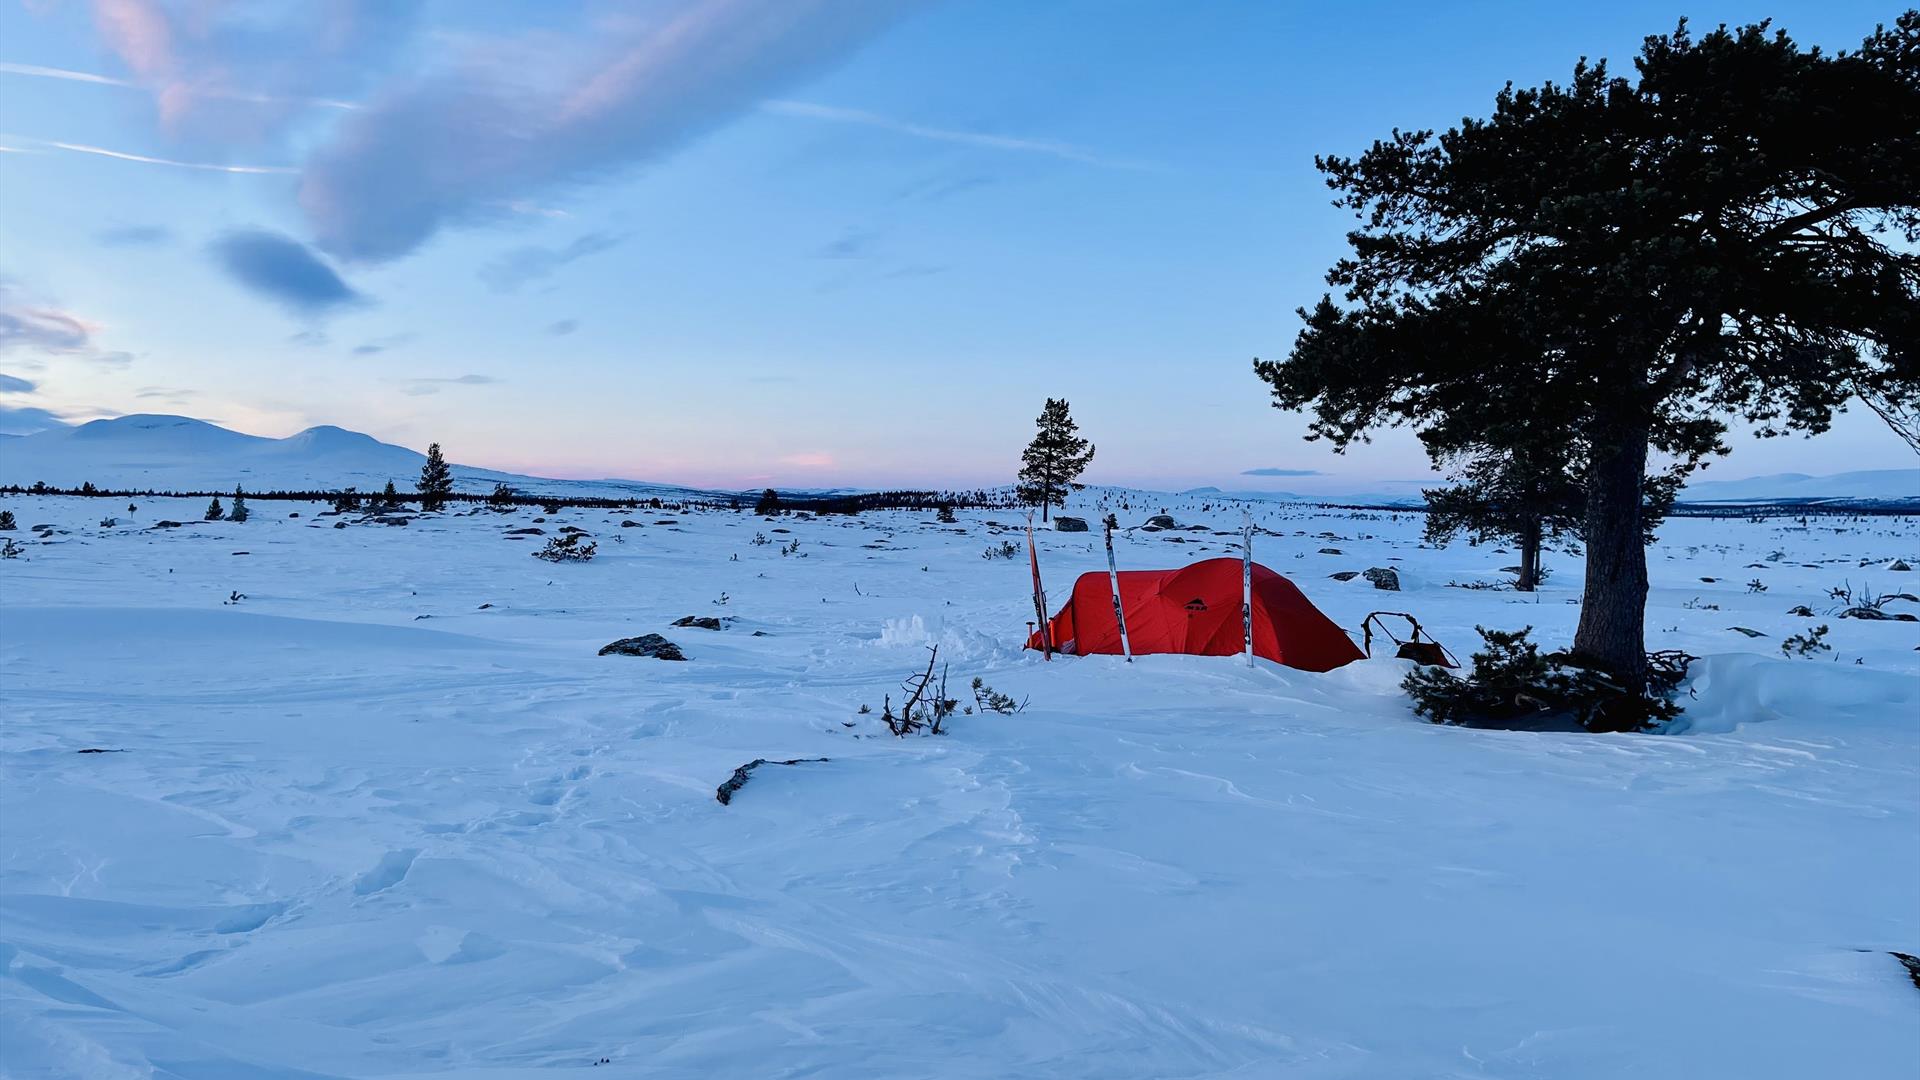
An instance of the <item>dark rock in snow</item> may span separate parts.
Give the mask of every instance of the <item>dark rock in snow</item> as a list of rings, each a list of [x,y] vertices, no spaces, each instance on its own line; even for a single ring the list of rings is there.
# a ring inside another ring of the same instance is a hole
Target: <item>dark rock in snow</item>
[[[148,528],[153,529],[169,529],[182,527],[182,523],[175,521],[167,520],[163,520],[157,522]]]
[[[620,528],[635,528],[644,527],[642,523],[629,519],[625,519],[620,522]]]
[[[541,536],[545,535],[545,531],[541,529],[532,527],[507,530],[502,535],[509,536]]]
[[[1889,565],[1888,570],[1896,572],[1909,572],[1913,569],[1908,563],[1903,560],[1896,559],[1893,563]]]
[[[1756,638],[1768,636],[1761,632],[1750,628],[1739,626],[1729,626],[1728,630],[1740,633],[1750,638]]]
[[[1090,530],[1088,524],[1084,519],[1062,515],[1054,518],[1054,526],[1057,531],[1066,532],[1086,532]]]
[[[720,619],[709,616],[696,616],[690,615],[674,621],[671,625],[677,627],[697,628],[718,631],[724,628]]]
[[[1359,571],[1340,571],[1330,575],[1331,579],[1344,582],[1359,576]]]
[[[1145,526],[1160,529],[1175,529],[1179,527],[1176,521],[1169,515],[1162,514],[1150,516],[1145,522]]]
[[[1894,951],[1889,954],[1898,960],[1917,989],[1920,989],[1920,958],[1910,954]]]
[[[1858,606],[1842,611],[1838,617],[1874,621],[1889,621],[1912,622],[1920,621],[1920,617],[1904,612],[1897,613],[1887,612],[1879,608],[1864,606]]]
[[[1382,568],[1376,567],[1365,570],[1362,575],[1377,589],[1388,591],[1400,591],[1400,584],[1396,571],[1390,568]]]
[[[649,634],[641,636],[621,639],[604,646],[597,655],[614,655],[649,657],[671,661],[684,661],[686,658],[677,645],[658,634]]]
[[[1333,555],[1337,556],[1343,554],[1343,550],[1333,547],[1325,547],[1317,550],[1319,554],[1328,555]]]

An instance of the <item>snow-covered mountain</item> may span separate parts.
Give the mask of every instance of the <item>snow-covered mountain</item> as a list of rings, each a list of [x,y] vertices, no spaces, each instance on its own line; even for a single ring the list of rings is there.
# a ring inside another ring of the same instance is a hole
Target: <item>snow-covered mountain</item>
[[[1765,501],[1816,499],[1881,500],[1920,499],[1920,469],[1883,469],[1848,472],[1824,476],[1787,473],[1736,480],[1698,480],[1687,484],[1681,497],[1686,502]]]
[[[0,483],[26,485],[39,481],[58,487],[74,487],[89,481],[102,488],[221,491],[240,486],[256,491],[283,490],[381,489],[389,480],[404,490],[414,486],[425,458],[422,453],[335,426],[317,426],[281,439],[239,433],[206,421],[175,415],[135,414],[0,440]],[[524,493],[614,497],[685,497],[714,493],[677,486],[625,480],[564,480],[535,477],[452,464],[457,490],[485,491],[502,482]]]

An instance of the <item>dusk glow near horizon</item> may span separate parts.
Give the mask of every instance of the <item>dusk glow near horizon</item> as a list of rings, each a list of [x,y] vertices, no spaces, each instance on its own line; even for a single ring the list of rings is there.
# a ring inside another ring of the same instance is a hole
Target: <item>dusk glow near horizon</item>
[[[0,7],[0,419],[9,433],[132,413],[175,413],[270,437],[330,423],[478,466],[552,477],[618,477],[710,486],[971,486],[1009,483],[1044,399],[1063,396],[1098,451],[1085,480],[1148,487],[1335,492],[1431,482],[1425,454],[1406,430],[1340,454],[1304,438],[1304,419],[1272,409],[1251,361],[1285,354],[1351,224],[1313,167],[1314,154],[1358,152],[1374,139],[1485,114],[1502,84],[1564,79],[1582,55],[1626,66],[1644,36],[1673,29],[1671,5],[1373,4],[1360,6],[692,0],[621,4],[338,3],[214,11],[142,0]],[[1913,467],[1913,454],[1873,416],[1856,408],[1821,437],[1756,440],[1740,430],[1709,478]],[[1895,12],[1882,4],[1703,5],[1686,11],[1696,27],[1770,17],[1801,41],[1847,49]]]

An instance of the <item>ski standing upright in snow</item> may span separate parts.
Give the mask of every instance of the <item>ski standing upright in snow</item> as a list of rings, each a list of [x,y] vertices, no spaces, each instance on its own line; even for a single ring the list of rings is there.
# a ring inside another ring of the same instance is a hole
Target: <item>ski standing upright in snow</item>
[[[1132,656],[1117,575],[1117,568],[1114,551],[1113,534],[1117,521],[1113,514],[1108,514],[1103,523],[1106,554],[1109,567],[1109,576],[1113,609],[1126,662],[1131,663]]]
[[[1051,660],[1053,645],[1047,611],[1047,605],[1039,570],[1032,512],[1027,513],[1027,529],[1034,604],[1038,621],[1037,625],[1044,656],[1047,661]]]
[[[1254,666],[1253,626],[1251,612],[1251,583],[1253,528],[1250,512],[1243,510],[1243,601],[1242,610],[1245,651],[1249,668]]]

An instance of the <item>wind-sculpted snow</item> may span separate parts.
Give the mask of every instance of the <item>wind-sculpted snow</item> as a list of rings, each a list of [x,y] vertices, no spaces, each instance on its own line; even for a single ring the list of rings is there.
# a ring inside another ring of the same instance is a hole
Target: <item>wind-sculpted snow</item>
[[[1652,557],[1651,644],[1699,654],[1685,720],[1670,735],[1604,736],[1440,729],[1415,720],[1397,686],[1407,664],[1382,658],[1319,675],[1225,657],[1042,658],[1021,648],[1033,612],[1025,560],[982,559],[986,546],[1023,537],[1006,511],[802,520],[700,512],[622,530],[622,514],[568,510],[539,526],[593,532],[599,557],[558,567],[528,557],[532,510],[423,517],[404,529],[334,523],[321,506],[260,502],[246,524],[199,522],[199,502],[8,498],[25,553],[0,565],[0,1074],[22,1077],[543,1077],[607,1060],[608,1075],[659,1077],[1905,1077],[1920,1069],[1920,998],[1889,950],[1920,950],[1920,625],[1835,618],[1829,587],[1920,593],[1918,521],[1895,518],[1669,522]],[[1478,623],[1564,644],[1577,616],[1578,558],[1555,553],[1541,594],[1448,586],[1502,581],[1513,556],[1490,547],[1421,548],[1418,518],[1262,504],[1256,554],[1349,630],[1375,606],[1411,611],[1462,656]],[[1121,568],[1167,567],[1228,553],[1239,506],[1107,491],[1124,525],[1162,511],[1203,529],[1118,536]],[[946,737],[889,738],[877,714],[937,644],[960,701],[976,676],[1029,708],[954,717]],[[1043,569],[1057,602],[1079,572],[1106,568],[1099,535],[1041,533]],[[667,631],[686,653],[685,664],[595,654],[607,641]],[[1831,652],[1786,660],[1781,640],[1824,623]],[[826,761],[761,769],[722,806],[715,786],[757,759]],[[1375,566],[1399,571],[1400,594],[1328,575]],[[690,613],[726,619],[721,632],[667,630]],[[798,549],[751,542],[777,526]]]

